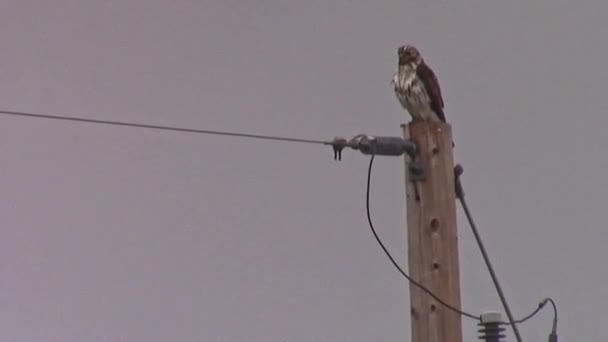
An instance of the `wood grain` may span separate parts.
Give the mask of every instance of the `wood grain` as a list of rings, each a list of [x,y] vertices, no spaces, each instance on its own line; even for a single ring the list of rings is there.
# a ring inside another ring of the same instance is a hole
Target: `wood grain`
[[[403,126],[405,138],[411,139],[417,144],[419,151],[418,158],[425,164],[426,180],[415,183],[409,182],[406,176],[408,259],[410,276],[419,282],[443,300],[456,307],[461,308],[459,270],[459,259],[454,184],[452,138],[450,125],[445,123],[419,121]],[[411,323],[411,342],[462,342],[461,316],[443,306],[414,285],[410,283]],[[406,171],[409,160],[406,155]],[[419,200],[415,197],[418,190]]]

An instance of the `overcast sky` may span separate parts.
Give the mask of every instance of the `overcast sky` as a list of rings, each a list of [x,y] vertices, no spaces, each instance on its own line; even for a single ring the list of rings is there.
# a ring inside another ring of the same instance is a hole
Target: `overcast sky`
[[[401,135],[399,125],[409,120],[395,98],[389,83],[397,62],[396,47],[406,43],[417,45],[441,82],[448,120],[453,126],[457,162],[463,163],[467,197],[516,317],[529,313],[544,296],[552,296],[560,306],[560,340],[601,341],[608,316],[607,180],[606,87],[608,80],[608,2],[601,0],[488,1],[440,0],[381,1],[175,0],[1,0],[0,7],[0,109],[316,139],[358,134]],[[328,147],[0,116],[0,341],[193,341],[262,342],[409,341],[409,286],[383,255],[366,225],[364,195],[368,157],[346,150],[342,162],[335,162]],[[402,158],[377,158],[372,191],[372,210],[379,233],[401,264],[407,266]],[[462,212],[458,208],[463,308],[474,313],[501,308]],[[546,341],[552,316],[549,309],[520,328],[526,341]],[[476,323],[463,319],[465,341],[476,340]]]

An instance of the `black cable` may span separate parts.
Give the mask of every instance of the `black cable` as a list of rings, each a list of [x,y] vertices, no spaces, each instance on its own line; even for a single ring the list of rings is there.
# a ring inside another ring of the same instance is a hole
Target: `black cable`
[[[537,309],[527,316],[521,319],[515,321],[515,323],[519,324],[524,322],[528,320],[534,316],[548,303],[552,304],[554,316],[553,317],[552,328],[548,340],[550,342],[558,342],[557,327],[557,318],[558,320],[557,306],[552,298],[548,297],[539,303]],[[503,323],[503,325],[511,325],[508,323]]]
[[[316,144],[322,144],[327,145],[332,144],[329,142],[317,140],[270,136],[221,131],[194,129],[166,126],[145,124],[137,123],[114,121],[105,120],[89,119],[74,117],[54,115],[40,114],[22,112],[10,111],[0,111],[0,114],[34,118],[40,118],[58,120],[80,122],[132,127],[153,129],[171,131],[195,133],[201,134],[220,135],[246,138],[272,140]]]
[[[547,303],[551,303],[553,310],[554,313],[552,327],[552,333],[556,333],[557,327],[557,308],[555,303],[552,298],[549,297],[540,302],[539,303],[537,307],[533,312],[526,316],[520,319],[513,321],[517,324],[523,323],[527,321],[536,315]],[[504,322],[503,325],[511,325],[508,323]]]
[[[398,264],[391,255],[380,239],[372,223],[370,211],[370,188],[372,167],[374,159],[374,155],[371,156],[368,171],[366,195],[366,201],[367,217],[369,225],[374,236],[381,248],[392,263],[397,269],[407,280],[430,296],[442,305],[451,310],[463,316],[479,321],[480,317],[463,311],[455,307],[444,301],[427,288],[410,277]]]
[[[462,173],[462,167],[458,164],[455,169],[455,180],[456,196],[459,200],[464,211],[470,227],[473,233],[479,248],[481,252],[485,263],[494,285],[502,303],[504,309],[507,315],[509,323],[513,331],[518,342],[523,342],[518,328],[517,327],[517,323],[513,317],[512,313],[508,304],[492,265],[474,221],[471,214],[465,199],[462,184],[460,180],[460,176]]]
[[[550,302],[553,308],[554,314],[553,324],[552,331],[555,332],[556,332],[558,320],[558,315],[557,308],[556,304],[552,298],[548,298],[544,300]]]
[[[203,134],[229,136],[246,138],[315,144],[332,145],[332,142],[316,140],[271,136],[232,132],[195,129],[117,121],[90,119],[56,115],[41,114],[11,111],[4,111],[0,110],[0,114],[25,117],[36,118],[111,125],[162,130]],[[447,308],[463,316],[480,321],[480,317],[465,312],[443,301],[432,292],[422,285],[414,280],[397,264],[380,239],[376,232],[371,219],[370,208],[370,192],[371,174],[374,157],[373,155],[370,160],[367,183],[367,202],[366,200],[368,222],[375,238],[389,259],[402,275],[410,282],[433,298],[438,302]],[[519,320],[515,321],[512,317],[494,273],[467,206],[464,200],[464,193],[457,174],[456,181],[457,195],[460,200],[476,238],[496,286],[510,321],[507,325],[512,325],[519,342],[521,342],[521,338],[515,324],[524,322],[536,315],[544,305],[539,305],[536,310],[527,316]],[[548,301],[552,304],[554,311],[554,318],[552,334],[557,342],[556,328],[557,324],[557,309],[555,303],[551,298],[547,298],[544,302]]]
[[[431,291],[413,279],[398,265],[379,237],[372,222],[370,207],[370,199],[371,177],[374,155],[371,156],[368,171],[366,193],[366,203],[367,217],[370,228],[376,240],[386,255],[398,271],[410,282],[430,296],[442,305],[451,310],[463,316],[480,321],[480,317],[461,310],[447,303],[441,299]],[[503,322],[502,324],[506,325],[519,324],[527,321],[538,314],[545,306],[548,301],[553,305],[554,313],[553,334],[556,336],[555,332],[557,323],[557,310],[554,302],[551,298],[547,298],[540,302],[536,309],[526,316],[512,322]],[[459,187],[459,182],[457,182],[455,186]],[[553,340],[552,342],[557,342],[557,340]]]
[[[546,304],[548,300],[546,299],[539,303],[536,309],[526,316],[520,319],[515,320],[514,323],[516,324],[520,324],[525,322],[532,318],[542,310]],[[504,322],[501,324],[506,325],[512,325],[508,322]]]
[[[546,301],[550,302],[553,308],[554,314],[551,333],[550,332],[549,338],[549,342],[557,342],[558,340],[557,329],[558,317],[557,308],[556,304],[553,299],[549,298],[548,298],[544,301]]]

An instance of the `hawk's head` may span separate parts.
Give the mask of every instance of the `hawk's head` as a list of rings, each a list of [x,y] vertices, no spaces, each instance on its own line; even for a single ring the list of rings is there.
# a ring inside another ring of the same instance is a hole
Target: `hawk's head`
[[[421,62],[422,58],[417,48],[411,45],[405,45],[398,48],[399,65],[405,65],[405,64],[413,62],[413,63],[417,64]]]

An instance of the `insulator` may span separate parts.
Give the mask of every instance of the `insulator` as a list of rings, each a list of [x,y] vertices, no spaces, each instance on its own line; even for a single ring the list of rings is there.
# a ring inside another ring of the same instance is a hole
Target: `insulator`
[[[502,322],[501,314],[497,312],[487,312],[481,315],[481,322],[478,324],[481,328],[477,331],[480,333],[479,338],[481,341],[490,342],[502,342],[505,337],[504,333],[505,329]]]

